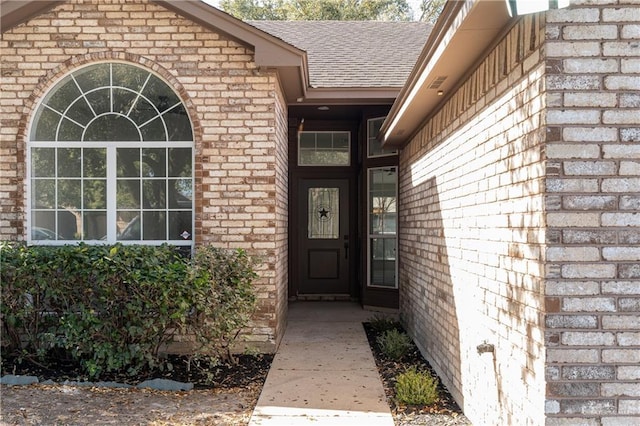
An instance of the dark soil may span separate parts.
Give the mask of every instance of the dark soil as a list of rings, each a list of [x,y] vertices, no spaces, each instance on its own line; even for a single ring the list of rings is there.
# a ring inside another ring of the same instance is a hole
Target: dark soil
[[[171,369],[145,371],[134,375],[129,375],[122,373],[106,373],[97,378],[90,379],[83,371],[80,365],[71,361],[53,357],[35,362],[2,354],[0,375],[10,374],[35,376],[39,378],[40,382],[48,380],[58,383],[63,383],[67,381],[81,382],[88,381],[110,381],[134,385],[153,378],[163,378],[193,384],[195,389],[225,389],[242,388],[252,384],[263,384],[273,359],[273,355],[236,355],[237,364],[225,363],[210,363],[203,360],[189,362],[188,358],[184,356],[169,355],[168,360]]]
[[[399,360],[388,359],[381,350],[377,342],[377,337],[383,333],[374,328],[371,323],[364,323],[364,328],[378,368],[379,373],[382,379],[389,405],[394,416],[425,414],[442,414],[456,417],[463,415],[461,410],[444,385],[438,380],[439,399],[434,404],[427,406],[410,406],[399,404],[396,400],[395,389],[396,377],[411,367],[415,367],[420,371],[427,371],[434,377],[438,376],[412,341],[410,351]],[[400,324],[394,324],[397,331],[405,332]]]

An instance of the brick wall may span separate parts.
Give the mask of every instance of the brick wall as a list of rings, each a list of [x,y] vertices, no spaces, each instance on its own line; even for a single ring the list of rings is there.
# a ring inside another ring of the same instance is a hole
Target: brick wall
[[[544,243],[543,210],[544,198],[543,129],[545,68],[540,47],[545,30],[539,16],[530,16],[521,20],[492,51],[463,85],[458,88],[400,154],[400,205],[399,209],[400,309],[406,327],[472,422],[480,425],[544,424],[545,388],[543,318],[544,307],[542,251]],[[479,352],[478,348],[493,348],[493,352]]]
[[[640,5],[635,1],[620,0],[604,2],[575,1],[571,9],[548,12],[546,40],[548,108],[547,185],[546,205],[548,230],[546,304],[548,308],[546,322],[548,397],[546,408],[549,425],[619,425],[640,423],[640,207],[640,24]]]
[[[73,0],[2,34],[0,45],[2,52],[2,95],[0,99],[0,240],[23,240],[25,232],[25,151],[28,123],[41,98],[53,81],[79,66],[101,60],[121,60],[149,68],[162,76],[180,95],[188,108],[195,130],[196,244],[210,243],[221,247],[244,248],[263,258],[257,289],[260,297],[259,308],[247,338],[260,349],[273,350],[278,337],[276,333],[286,302],[286,181],[286,126],[284,102],[275,72],[259,70],[254,64],[252,50],[147,1]]]

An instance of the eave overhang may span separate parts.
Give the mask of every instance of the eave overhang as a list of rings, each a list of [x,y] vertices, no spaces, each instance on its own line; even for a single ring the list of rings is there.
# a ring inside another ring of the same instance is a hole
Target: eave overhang
[[[396,148],[404,146],[422,126],[428,118],[434,114],[453,92],[477,62],[486,55],[487,50],[495,43],[496,39],[512,25],[514,20],[509,16],[505,1],[487,0],[465,0],[463,1],[448,1],[433,29],[413,69],[380,130],[383,146],[387,148]]]

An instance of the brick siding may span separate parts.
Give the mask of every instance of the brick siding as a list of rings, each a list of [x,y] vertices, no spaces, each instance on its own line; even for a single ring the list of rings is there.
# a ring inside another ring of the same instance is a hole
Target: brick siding
[[[548,13],[546,37],[548,109],[547,176],[547,248],[546,323],[548,399],[546,409],[549,425],[619,425],[640,423],[640,248],[640,130],[640,51],[638,47],[640,7],[636,2],[622,0],[596,3],[587,1],[575,2],[572,8]]]
[[[529,16],[519,21],[465,82],[427,122],[425,126],[400,153],[399,247],[400,251],[400,309],[403,321],[421,349],[474,424],[543,424],[545,391],[543,326],[541,320],[544,309],[542,249],[544,242],[543,216],[544,192],[543,146],[545,134],[541,126],[544,115],[544,65],[540,45],[543,39],[544,28],[539,16]],[[480,352],[477,347],[485,343],[493,346],[494,352]]]
[[[259,307],[245,339],[260,350],[274,350],[286,308],[287,262],[287,229],[286,106],[275,72],[258,69],[253,61],[253,52],[246,47],[189,21],[170,11],[147,1],[87,0],[72,0],[2,34],[2,87],[0,129],[0,240],[25,240],[25,151],[29,121],[41,98],[56,80],[79,66],[97,61],[112,60],[126,61],[152,70],[162,76],[179,94],[187,107],[195,132],[195,231],[196,245],[208,243],[221,247],[244,248],[263,259],[258,282]]]

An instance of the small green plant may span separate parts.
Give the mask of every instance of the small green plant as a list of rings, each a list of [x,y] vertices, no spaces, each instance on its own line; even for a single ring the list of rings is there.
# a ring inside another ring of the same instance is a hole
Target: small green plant
[[[383,354],[387,357],[396,360],[400,359],[408,352],[411,347],[411,341],[408,335],[395,329],[391,329],[382,333],[376,340]]]
[[[432,405],[439,397],[437,386],[438,384],[437,379],[430,375],[430,373],[423,371],[418,371],[415,366],[398,375],[395,388],[396,392],[396,398],[399,403],[410,405]]]
[[[372,329],[377,333],[381,333],[388,330],[397,329],[399,325],[398,321],[391,317],[391,316],[379,313],[376,313],[373,317],[368,320],[368,322]]]

